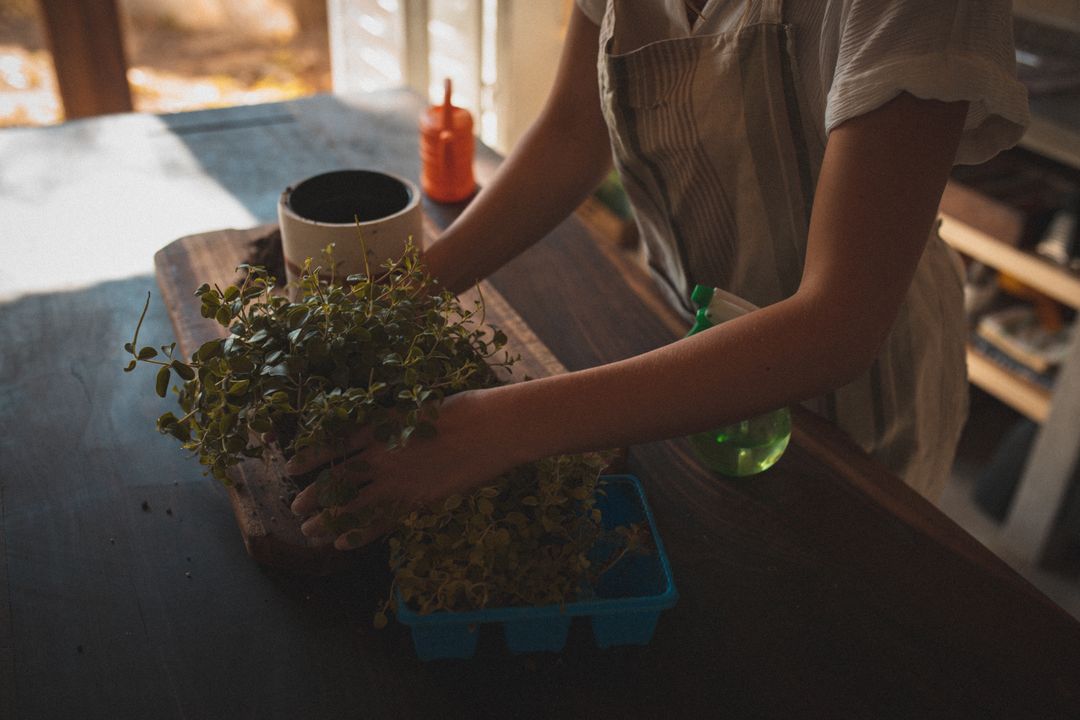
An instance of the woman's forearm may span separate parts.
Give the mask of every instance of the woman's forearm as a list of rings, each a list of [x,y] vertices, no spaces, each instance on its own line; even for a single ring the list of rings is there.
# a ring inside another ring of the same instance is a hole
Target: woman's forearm
[[[836,342],[856,341],[841,324],[824,317],[816,303],[804,298],[793,298],[674,343],[635,357],[586,370],[492,389],[487,407],[504,420],[492,423],[518,436],[505,438],[508,445],[521,449],[520,463],[548,455],[624,446],[685,435],[734,422],[820,394],[853,378],[865,365],[860,354],[837,353]],[[530,418],[545,418],[536,423],[521,420]]]

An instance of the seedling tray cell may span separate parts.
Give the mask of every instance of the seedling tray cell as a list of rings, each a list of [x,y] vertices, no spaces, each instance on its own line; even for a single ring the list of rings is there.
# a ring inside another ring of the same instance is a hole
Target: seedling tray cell
[[[563,650],[573,617],[589,618],[596,644],[603,648],[620,645],[644,645],[651,641],[660,612],[674,605],[678,598],[669,563],[639,480],[631,475],[612,475],[602,478],[603,494],[598,495],[596,505],[601,511],[605,529],[645,521],[651,533],[653,552],[626,556],[604,574],[590,599],[559,605],[536,607],[499,607],[467,612],[438,612],[421,615],[407,607],[399,596],[397,615],[399,621],[410,627],[416,653],[423,660],[471,657],[475,651],[479,628],[483,625],[501,625],[507,648],[513,653]],[[591,559],[598,561],[611,555],[612,547],[599,543],[593,550]]]

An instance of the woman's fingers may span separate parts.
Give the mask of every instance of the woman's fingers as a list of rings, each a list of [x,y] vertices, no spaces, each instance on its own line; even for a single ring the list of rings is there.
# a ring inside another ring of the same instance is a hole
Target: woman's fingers
[[[344,505],[355,497],[356,491],[365,480],[364,475],[368,468],[366,461],[358,454],[333,466],[327,471],[320,473],[320,477],[297,495],[290,507],[293,513],[300,516],[307,515],[323,507]]]
[[[285,467],[285,473],[292,475],[299,475],[322,466],[338,458],[350,455],[366,448],[371,441],[372,433],[370,426],[363,426],[352,433],[342,441],[330,445],[306,448],[297,453],[288,461]]]
[[[291,511],[298,516],[302,516],[307,515],[317,509],[317,493],[314,488],[314,485],[310,485],[295,497],[290,507]]]
[[[322,537],[332,534],[327,528],[325,515],[327,511],[310,518],[301,525],[301,531],[305,536],[312,537]]]
[[[340,506],[328,508],[301,524],[302,533],[310,537],[320,537],[335,534],[334,526],[339,524],[336,519],[342,516],[365,516],[370,519],[366,527],[351,528],[341,535],[350,535],[360,531],[360,538],[353,538],[354,546],[362,545],[385,533],[394,523],[404,505],[393,498],[393,490],[387,488],[388,483],[373,482],[360,488],[351,501]],[[356,539],[363,540],[357,544]]]

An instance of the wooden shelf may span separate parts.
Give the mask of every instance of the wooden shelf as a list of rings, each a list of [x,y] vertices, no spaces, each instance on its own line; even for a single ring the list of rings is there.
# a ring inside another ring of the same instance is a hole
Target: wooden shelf
[[[1080,309],[1080,278],[1075,274],[1031,253],[1015,248],[977,228],[942,212],[940,234],[943,240],[962,254],[1004,272],[1025,284],[1073,308]]]
[[[1080,276],[1014,246],[1021,234],[1022,223],[1018,214],[965,187],[950,182],[942,199],[940,234],[943,240],[961,254],[1008,274],[1023,283],[1071,307],[1080,309]],[[969,381],[1029,418],[1041,424],[1045,423],[1050,414],[1052,391],[1009,371],[970,346],[966,350]]]
[[[967,350],[967,364],[969,381],[1035,422],[1043,424],[1049,415],[1051,402],[1051,394],[1049,390],[1016,375],[995,363],[977,350],[969,346]]]

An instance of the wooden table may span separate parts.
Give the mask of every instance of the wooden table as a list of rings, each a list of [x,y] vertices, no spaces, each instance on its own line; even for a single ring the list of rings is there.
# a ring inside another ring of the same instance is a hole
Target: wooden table
[[[1080,625],[915,493],[859,453],[832,427],[800,412],[791,449],[774,469],[751,480],[727,481],[701,470],[681,440],[632,448],[631,468],[643,478],[673,565],[681,601],[662,616],[651,646],[596,650],[586,627],[575,625],[562,655],[508,656],[495,635],[483,634],[475,660],[420,664],[402,626],[373,631],[370,611],[387,590],[385,558],[369,552],[340,574],[315,580],[262,569],[246,554],[224,491],[152,427],[164,404],[151,393],[151,378],[122,375],[123,352],[151,278],[152,252],[185,234],[270,221],[279,189],[295,179],[336,167],[374,166],[416,178],[415,97],[395,93],[351,99],[333,97],[166,117],[120,115],[51,129],[0,132],[0,237],[7,265],[0,279],[0,718],[434,717],[675,717],[1074,718],[1080,715]],[[683,332],[637,266],[572,218],[490,281],[563,365],[573,370],[628,356],[671,341]],[[142,337],[164,341],[173,335],[162,304],[155,297]],[[427,206],[434,223],[445,224],[458,209]],[[479,166],[488,173],[498,159],[482,151]]]

